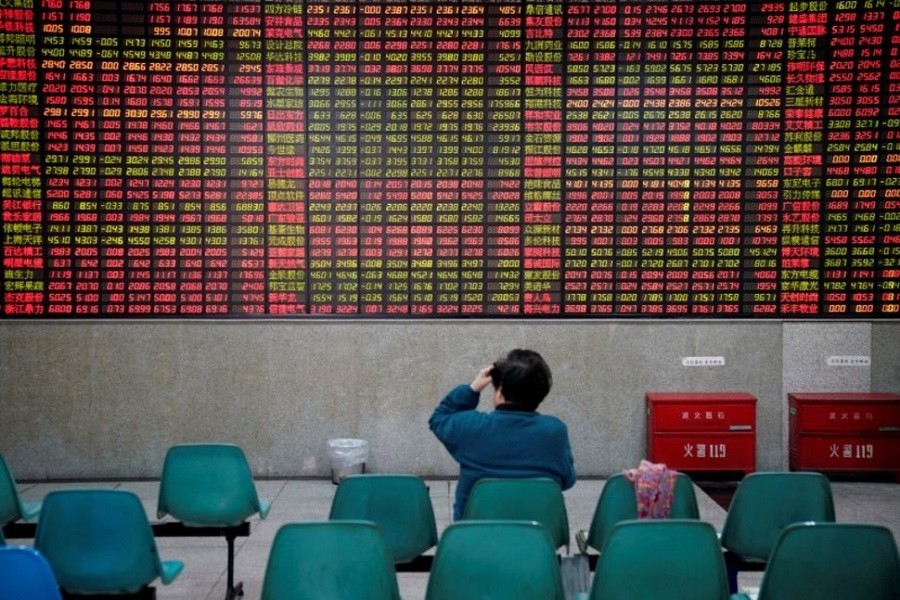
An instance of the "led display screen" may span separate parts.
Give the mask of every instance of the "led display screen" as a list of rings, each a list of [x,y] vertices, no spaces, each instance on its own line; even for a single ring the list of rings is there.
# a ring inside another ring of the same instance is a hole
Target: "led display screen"
[[[5,318],[306,316],[313,315],[405,316],[894,318],[900,310],[900,0],[785,1],[425,1],[409,0],[122,2],[107,0],[1,0],[0,7],[0,185],[3,245],[1,312]]]

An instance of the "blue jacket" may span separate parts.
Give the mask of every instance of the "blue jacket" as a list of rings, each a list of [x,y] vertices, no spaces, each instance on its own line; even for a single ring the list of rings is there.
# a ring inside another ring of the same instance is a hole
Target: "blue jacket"
[[[515,409],[515,405],[503,405],[488,413],[476,411],[480,395],[465,384],[452,389],[434,411],[429,421],[429,427],[461,466],[454,506],[454,520],[461,518],[472,486],[480,479],[486,477],[548,477],[557,481],[563,490],[572,487],[576,480],[574,462],[566,425],[556,417]]]

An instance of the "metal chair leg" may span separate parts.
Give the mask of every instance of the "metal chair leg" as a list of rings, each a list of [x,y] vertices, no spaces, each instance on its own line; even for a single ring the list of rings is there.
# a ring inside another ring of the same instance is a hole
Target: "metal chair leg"
[[[226,596],[226,600],[233,600],[242,596],[244,592],[242,582],[234,583],[234,555],[235,535],[226,535],[226,539],[228,546],[227,584]]]
[[[729,594],[738,594],[738,566],[733,559],[731,561],[726,554],[726,567],[729,590]]]

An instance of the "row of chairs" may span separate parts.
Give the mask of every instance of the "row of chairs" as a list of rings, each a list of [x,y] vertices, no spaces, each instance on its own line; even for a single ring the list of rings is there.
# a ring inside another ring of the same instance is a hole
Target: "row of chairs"
[[[756,473],[744,479],[737,490],[727,516],[721,539],[729,569],[732,591],[736,591],[736,571],[750,562],[764,567],[777,538],[786,525],[800,521],[834,522],[834,511],[828,479],[816,473]],[[207,526],[213,513],[217,524],[235,524],[258,512],[264,518],[269,504],[258,500],[244,455],[235,446],[193,445],[172,448],[167,456],[160,488],[159,517],[171,513],[190,525]],[[410,475],[370,475],[348,477],[335,492],[329,519],[376,522],[392,563],[400,565],[415,560],[437,543],[437,532],[428,489],[420,478]],[[569,544],[568,521],[561,491],[551,480],[481,480],[473,489],[463,520],[539,521],[545,527],[554,550]],[[638,517],[633,488],[623,476],[617,474],[608,480],[598,501],[587,538],[587,545],[603,553],[616,524]],[[680,473],[675,486],[675,501],[671,511],[673,519],[700,519],[693,485],[688,477]],[[5,500],[0,481],[0,516],[4,522],[25,515],[25,509],[12,484],[12,501]],[[242,475],[231,480],[212,468],[223,449],[236,460]],[[228,516],[219,504],[237,488],[248,488],[252,490],[244,494],[243,505]],[[234,558],[229,550],[229,593]],[[27,510],[32,517],[37,509],[33,504]],[[16,509],[1,509],[15,504]]]
[[[333,498],[329,519],[358,519],[374,521],[380,526],[395,563],[406,563],[412,561],[437,544],[438,537],[434,513],[427,486],[421,478],[413,475],[367,475],[349,477],[342,481]],[[558,484],[547,478],[507,479],[485,478],[478,481],[473,488],[462,516],[463,521],[490,520],[537,521],[547,529],[555,549],[570,548],[570,530],[564,497]],[[639,518],[632,484],[621,474],[612,477],[607,481],[596,507],[587,537],[587,545],[600,550],[613,525],[621,521]],[[675,488],[675,498],[671,514],[672,518],[699,519],[699,510],[692,482],[688,476],[678,473]]]
[[[4,459],[0,455],[0,526],[18,520],[38,519],[34,546],[49,560],[61,588],[74,593],[138,593],[159,577],[163,584],[171,583],[185,567],[181,561],[160,561],[153,532],[142,503],[134,493],[118,490],[72,490],[51,492],[40,502],[26,503],[19,497],[13,476]],[[171,517],[189,528],[220,528],[228,543],[227,598],[234,598],[242,594],[241,583],[234,584],[234,537],[229,531],[257,513],[264,520],[270,509],[270,503],[259,498],[245,453],[233,444],[188,444],[175,446],[168,450],[163,464],[157,507],[157,518]]]
[[[687,520],[648,521],[623,521],[614,527],[599,558],[590,593],[578,596],[583,600],[618,599],[646,600],[662,597],[673,600],[749,600],[751,595],[730,593],[724,557],[714,528],[706,522]],[[799,598],[817,598],[821,600],[887,600],[900,597],[900,561],[893,535],[889,529],[878,525],[839,523],[795,523],[784,528],[779,534],[767,562],[757,600],[795,600]]]
[[[900,562],[893,534],[879,525],[836,523],[830,483],[819,473],[758,473],[747,476],[737,488],[720,537],[711,524],[700,521],[694,486],[687,476],[679,473],[669,520],[638,520],[633,486],[620,474],[608,479],[596,506],[586,540],[599,554],[591,591],[583,598],[656,598],[663,589],[667,598],[718,600],[736,592],[737,571],[747,566],[764,571],[761,599],[810,597],[887,599],[900,597]],[[561,491],[553,481],[542,479],[506,480],[482,479],[473,488],[461,522],[449,526],[439,540],[428,584],[427,599],[474,597],[519,598],[557,598],[561,594],[558,549],[569,544],[568,520]],[[424,483],[414,476],[371,475],[349,477],[336,490],[330,517],[334,519],[362,519],[377,523],[396,562],[409,560],[432,546],[436,538],[430,502]],[[534,528],[538,521],[544,534],[522,531]]]
[[[823,474],[811,472],[762,472],[749,475],[739,483],[731,502],[715,549],[724,557],[729,593],[738,593],[738,573],[745,570],[764,571],[764,579],[768,579],[768,590],[796,589],[786,585],[783,569],[797,557],[790,549],[800,547],[817,536],[836,553],[848,547],[866,547],[861,540],[870,537],[874,546],[892,546],[894,551],[885,550],[886,564],[896,564],[896,546],[889,530],[875,526],[842,524],[839,528],[817,527],[814,531],[795,524],[834,524],[836,519],[831,484]],[[616,525],[622,521],[635,518],[633,491],[625,480],[616,476],[607,481],[596,509],[588,538],[588,545],[603,554]],[[679,472],[671,516],[676,519],[699,519],[693,485],[689,478]],[[829,590],[825,597],[833,597],[836,592],[856,588],[839,585],[819,576],[818,581],[830,583],[820,588]],[[780,543],[780,568],[773,574],[768,574],[768,566]],[[798,567],[797,571],[811,573],[815,569]],[[768,591],[769,597],[791,597]],[[858,574],[871,572],[865,569],[857,569]],[[891,588],[900,596],[900,592],[893,583]],[[877,573],[883,565],[873,567]]]
[[[768,597],[790,597],[781,593],[790,588],[783,573],[795,571],[813,574],[822,567],[830,575],[837,574],[842,583],[824,575],[815,577],[828,597],[869,597],[856,592],[874,584],[870,597],[900,597],[897,551],[892,533],[884,527],[861,524],[836,524],[833,497],[828,479],[819,473],[753,473],[740,482],[729,508],[720,537],[709,523],[701,522],[693,483],[684,473],[677,476],[670,519],[665,521],[638,521],[633,485],[622,474],[611,477],[605,484],[585,538],[587,546],[600,552],[594,581],[601,591],[591,597],[631,597],[642,586],[621,575],[627,573],[651,577],[647,555],[660,556],[659,573],[672,571],[671,562],[680,560],[686,582],[671,587],[686,591],[681,597],[717,597],[722,587],[726,594],[737,592],[737,573],[742,570],[766,571],[773,556],[780,555],[779,567],[764,576]],[[397,563],[409,561],[432,546],[437,538],[430,501],[424,483],[414,476],[374,475],[350,477],[341,484],[333,500],[331,519],[363,519],[377,522]],[[562,492],[554,482],[544,479],[481,479],[474,487],[463,515],[463,523],[491,520],[538,521],[544,526],[554,551],[569,544],[568,522]],[[853,576],[846,578],[825,561],[803,566],[797,564],[798,556],[807,561],[816,544],[824,546],[839,566],[841,554],[852,548],[878,548],[879,558],[873,559],[869,569],[856,567]],[[708,590],[698,590],[688,584],[706,564]],[[431,576],[441,582],[440,562],[436,555]],[[489,555],[479,561],[497,568]],[[626,548],[637,548],[640,552],[629,554]],[[649,589],[658,589],[658,581]]]
[[[729,598],[724,561],[713,526],[699,520],[627,520],[614,525],[599,561],[590,592],[578,595],[579,600],[649,600],[664,596],[672,600],[725,600]],[[830,600],[895,600],[900,592],[900,561],[891,531],[876,525],[833,523],[800,523],[787,526],[776,541],[757,600],[783,600],[812,597]],[[455,600],[459,598],[490,598],[498,600],[564,600],[558,557],[547,529],[533,521],[468,521],[451,524],[440,538],[427,588],[425,600]],[[327,598],[394,600],[400,599],[394,565],[378,526],[371,521],[333,521],[284,524],[277,533],[268,559],[261,598],[265,600],[316,599]],[[49,567],[38,551],[26,548],[0,547],[0,600],[59,600],[59,594]],[[746,595],[731,595],[732,600],[750,598]]]

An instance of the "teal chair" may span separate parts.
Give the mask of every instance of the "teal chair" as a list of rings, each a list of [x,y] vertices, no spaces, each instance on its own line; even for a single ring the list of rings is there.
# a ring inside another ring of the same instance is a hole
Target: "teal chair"
[[[605,483],[595,509],[587,536],[587,545],[599,551],[615,525],[621,521],[638,519],[637,503],[633,483],[622,474],[617,474],[610,477]],[[670,518],[683,519],[699,519],[699,510],[693,483],[688,475],[677,472],[674,488]]]
[[[436,545],[438,537],[433,507],[426,484],[420,477],[414,475],[366,474],[348,476],[341,481],[332,500],[329,520],[363,520],[375,522],[379,528],[395,563],[408,563]]]
[[[45,558],[37,551],[32,548],[14,546],[0,548],[0,600],[60,600],[61,598],[57,582],[53,573]]]
[[[72,594],[133,594],[142,591],[158,578],[166,585],[175,580],[185,566],[179,561],[161,561],[147,515],[140,500],[134,493],[121,490],[69,490],[49,492],[45,498],[35,536],[34,547],[45,556],[52,567],[61,588]]]
[[[41,508],[41,502],[24,502],[18,493],[15,480],[4,458],[0,454],[0,530],[7,524],[19,520],[31,520],[39,516]]]
[[[775,544],[759,589],[758,600],[793,600],[799,598],[816,598],[822,600],[897,600],[900,596],[900,559],[892,532],[884,526],[865,524],[837,523],[798,523],[784,528]],[[735,597],[749,599],[744,593]]]
[[[327,521],[319,522],[290,523],[282,526],[277,532],[269,555],[262,588],[261,600],[399,600],[400,596],[392,559],[376,524],[365,521]]]
[[[758,472],[747,475],[737,487],[728,510],[721,534],[721,544],[726,553],[730,589],[732,593],[737,593],[737,575],[740,570],[763,570],[776,541],[786,525],[801,522],[835,522],[835,512],[830,483],[823,474],[812,472]]]
[[[456,600],[474,598],[497,600],[564,600],[559,560],[553,542],[546,528],[535,521],[486,521],[460,521],[448,526],[442,535],[437,548],[426,591],[426,600]]]
[[[569,526],[567,512],[563,495],[559,486],[554,480],[547,478],[484,478],[477,481],[471,491],[463,512],[462,520],[512,520],[535,521],[545,526],[556,548],[569,546]]]
[[[259,499],[248,462],[242,449],[232,444],[211,443],[177,445],[170,448],[165,457],[158,496],[157,517],[161,519],[168,515],[189,527],[235,527],[241,525],[250,517],[256,514],[265,519],[271,507],[270,502]],[[228,546],[227,583],[226,599],[242,595],[242,582],[234,583],[234,546],[237,533],[225,533]]]
[[[716,531],[711,524],[695,519],[644,519],[619,522],[609,533],[598,560],[590,593],[578,597],[583,599],[598,600],[655,600],[659,598],[670,600],[727,600],[729,596],[726,571]]]

